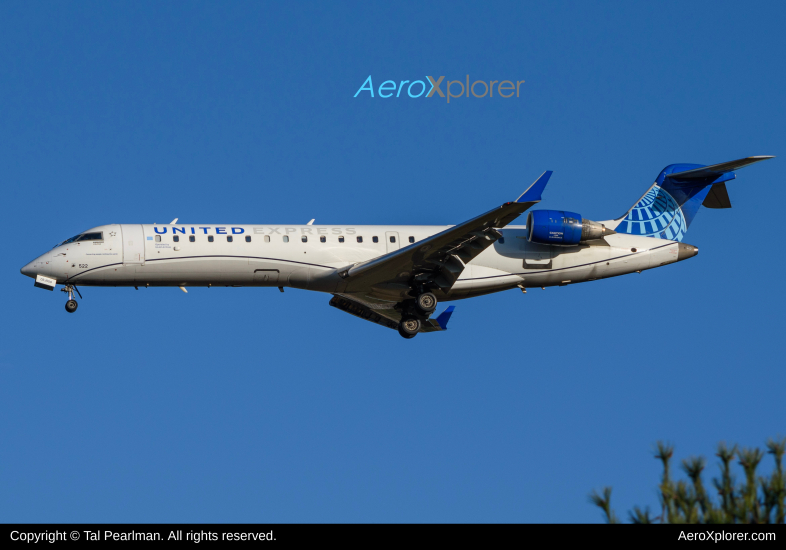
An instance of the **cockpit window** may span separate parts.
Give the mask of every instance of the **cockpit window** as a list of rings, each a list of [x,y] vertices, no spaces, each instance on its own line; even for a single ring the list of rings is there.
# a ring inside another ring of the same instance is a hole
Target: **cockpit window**
[[[80,235],[77,241],[82,242],[80,241],[84,241],[103,240],[103,236],[102,232],[93,232],[91,233],[87,233]]]
[[[73,237],[62,242],[54,246],[59,246],[71,243],[76,241],[80,235],[76,235],[78,236]]]
[[[80,241],[86,241],[103,240],[103,232],[93,232],[81,234],[66,240],[55,246],[60,246],[62,245]]]

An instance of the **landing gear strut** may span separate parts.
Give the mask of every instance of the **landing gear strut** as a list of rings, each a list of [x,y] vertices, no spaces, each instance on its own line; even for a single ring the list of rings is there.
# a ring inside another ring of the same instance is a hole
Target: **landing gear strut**
[[[60,290],[68,294],[68,300],[66,303],[65,308],[67,312],[72,313],[76,311],[78,306],[77,302],[74,298],[73,293],[75,292],[79,295],[80,299],[82,298],[81,294],[76,286],[71,284],[67,284]]]

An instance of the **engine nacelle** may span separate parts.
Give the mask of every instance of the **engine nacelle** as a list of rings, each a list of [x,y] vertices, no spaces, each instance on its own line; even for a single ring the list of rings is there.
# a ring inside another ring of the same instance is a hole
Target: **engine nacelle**
[[[527,219],[528,241],[541,244],[568,246],[576,245],[586,241],[595,240],[616,233],[612,230],[608,229],[602,224],[582,218],[579,214],[565,211],[543,210],[530,211]]]

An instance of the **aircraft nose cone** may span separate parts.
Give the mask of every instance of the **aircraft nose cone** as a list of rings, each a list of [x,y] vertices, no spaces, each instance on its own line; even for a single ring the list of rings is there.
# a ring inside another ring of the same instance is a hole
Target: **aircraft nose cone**
[[[25,275],[29,277],[35,278],[36,274],[34,267],[34,264],[37,262],[34,260],[21,268],[20,271],[23,275]]]

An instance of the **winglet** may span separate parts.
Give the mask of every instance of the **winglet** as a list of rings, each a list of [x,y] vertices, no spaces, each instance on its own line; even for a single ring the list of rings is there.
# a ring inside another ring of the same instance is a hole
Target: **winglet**
[[[546,171],[515,201],[519,203],[528,202],[537,202],[543,199],[541,195],[545,188],[553,172],[554,171]]]
[[[446,310],[438,316],[436,320],[442,330],[447,330],[447,324],[452,314],[456,307],[452,305],[448,306]]]

